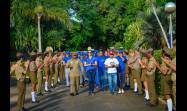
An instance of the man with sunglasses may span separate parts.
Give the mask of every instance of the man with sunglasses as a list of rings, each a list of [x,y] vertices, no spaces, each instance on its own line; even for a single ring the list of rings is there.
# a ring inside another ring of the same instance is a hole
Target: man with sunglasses
[[[86,75],[88,78],[88,82],[89,90],[88,94],[89,96],[92,95],[93,97],[94,93],[94,88],[95,80],[96,70],[97,62],[96,58],[92,56],[92,54],[91,47],[88,47],[88,57],[84,62],[84,66],[86,66]]]
[[[77,54],[78,53],[74,52],[72,54],[72,59],[69,60],[66,65],[67,68],[70,68],[70,95],[73,96],[78,95],[79,86],[80,72],[79,68],[83,66],[83,65],[79,59],[77,58]]]

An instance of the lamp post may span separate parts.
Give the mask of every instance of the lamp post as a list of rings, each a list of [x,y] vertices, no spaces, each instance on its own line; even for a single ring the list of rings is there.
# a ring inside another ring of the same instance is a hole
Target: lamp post
[[[42,15],[43,15],[40,11],[38,14],[37,12],[38,20],[38,40],[39,52],[42,52],[41,39],[41,34],[40,21]]]
[[[169,20],[170,18],[169,24],[169,28],[170,42],[170,48],[173,48],[173,38],[172,29],[173,31],[172,24],[172,18],[171,14],[176,10],[176,6],[175,3],[171,2],[168,2],[165,6],[165,10],[168,14],[169,12]]]
[[[152,3],[153,12],[160,26],[164,37],[167,44],[168,49],[169,48],[172,48],[173,47],[172,42],[173,41],[172,38],[172,24],[171,13],[173,13],[175,11],[176,7],[176,5],[172,2],[170,2],[166,4],[165,7],[165,11],[170,14],[170,24],[169,29],[170,41],[171,45],[170,45],[166,35],[166,32],[165,32],[161,23],[157,15],[156,10],[153,4]]]
[[[168,49],[170,46],[167,38],[166,33],[164,30],[162,25],[157,15],[156,10],[154,5],[152,3],[153,12],[159,24],[163,34],[165,40],[167,44]]]

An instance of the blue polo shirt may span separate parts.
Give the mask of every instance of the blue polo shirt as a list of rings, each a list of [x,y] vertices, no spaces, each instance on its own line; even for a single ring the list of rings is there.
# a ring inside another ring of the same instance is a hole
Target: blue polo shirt
[[[126,62],[127,57],[126,59],[126,56],[121,56],[124,58],[124,61],[123,61],[121,57],[119,56],[116,57],[119,62],[119,72],[125,72],[125,66],[126,64],[124,62],[125,60]]]
[[[94,62],[98,60],[96,58],[92,56],[92,58],[89,58],[89,57],[84,61],[88,63],[87,64],[93,63],[91,64],[96,63]],[[97,68],[94,66],[86,66],[86,71],[91,70],[95,70]]]
[[[63,60],[66,64],[72,57],[70,56],[66,57],[66,55]]]
[[[100,70],[104,70],[105,68],[104,62],[105,62],[106,57],[104,56],[99,56],[97,57],[98,65],[98,69]]]

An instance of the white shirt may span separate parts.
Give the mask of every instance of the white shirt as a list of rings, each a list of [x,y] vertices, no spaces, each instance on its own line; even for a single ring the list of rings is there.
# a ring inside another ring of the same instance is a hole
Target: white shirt
[[[119,61],[115,58],[108,58],[106,59],[104,64],[108,66],[112,66],[113,64],[118,65],[119,65]],[[112,68],[108,68],[107,71],[109,73],[117,73],[117,71],[116,67]]]

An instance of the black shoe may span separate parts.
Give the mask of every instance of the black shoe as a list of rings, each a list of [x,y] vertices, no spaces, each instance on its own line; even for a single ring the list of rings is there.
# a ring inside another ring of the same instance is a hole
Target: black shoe
[[[157,106],[156,105],[149,102],[145,105],[147,105],[153,107]]]
[[[43,94],[42,93],[38,93],[37,96],[43,96]]]
[[[176,108],[173,108],[172,111],[176,111]]]
[[[23,107],[22,110],[23,111],[29,111],[27,109]]]
[[[45,92],[53,92],[51,90],[47,90],[49,91],[45,90]]]
[[[114,93],[113,92],[109,94],[111,94],[113,97]]]
[[[137,91],[133,91],[133,93],[137,94],[139,92]]]
[[[133,91],[133,93],[135,96],[139,96],[139,95],[138,91]]]
[[[32,101],[32,103],[39,103],[36,101]]]
[[[71,96],[76,96],[72,93],[70,93]]]
[[[144,98],[145,103],[146,102],[151,100],[149,99]]]
[[[79,95],[78,91],[76,94],[77,95]]]

